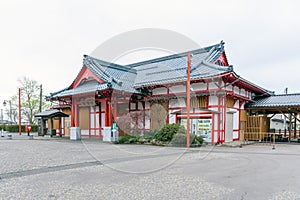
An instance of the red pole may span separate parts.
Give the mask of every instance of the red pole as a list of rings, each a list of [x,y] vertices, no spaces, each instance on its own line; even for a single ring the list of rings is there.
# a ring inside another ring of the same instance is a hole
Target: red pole
[[[190,146],[190,67],[191,63],[190,52],[188,52],[188,56],[187,69],[187,77],[186,92],[187,96],[186,101],[187,119],[187,132],[186,136],[187,138],[186,143],[186,147],[189,148]]]
[[[18,89],[19,107],[18,105],[19,113],[19,135],[23,134],[22,133],[21,120],[21,95],[20,88]]]

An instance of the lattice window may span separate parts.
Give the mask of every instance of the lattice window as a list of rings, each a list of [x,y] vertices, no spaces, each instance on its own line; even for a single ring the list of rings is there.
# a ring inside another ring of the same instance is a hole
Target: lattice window
[[[192,97],[191,100],[191,107],[198,108],[207,108],[207,98],[204,96],[200,96],[202,97]]]

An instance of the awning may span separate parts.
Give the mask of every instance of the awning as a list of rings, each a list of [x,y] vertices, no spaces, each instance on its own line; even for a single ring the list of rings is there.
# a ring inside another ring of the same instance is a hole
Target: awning
[[[253,113],[268,114],[290,113],[300,113],[300,94],[284,94],[280,95],[274,95],[267,97],[258,97],[254,99],[254,103],[249,103],[245,105],[245,108]]]
[[[58,110],[54,109],[52,110],[46,110],[42,112],[36,114],[35,117],[49,118],[60,117],[68,117],[69,115],[62,112]]]
[[[196,111],[197,114],[202,112],[206,113],[219,114],[220,112],[214,110],[203,108],[195,108],[194,111],[192,107],[191,106],[190,114],[195,114]],[[182,110],[178,110],[171,113],[172,114],[187,114],[187,110],[185,109],[180,109]]]

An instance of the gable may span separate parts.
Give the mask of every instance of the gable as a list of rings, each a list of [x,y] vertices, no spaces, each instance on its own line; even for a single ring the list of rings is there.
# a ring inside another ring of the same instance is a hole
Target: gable
[[[95,80],[100,83],[104,83],[104,81],[102,80],[93,73],[92,73],[90,69],[85,66],[84,65],[74,81],[73,82],[69,88],[70,89],[76,88],[80,83],[84,81],[88,81],[92,79]]]
[[[229,65],[228,62],[227,58],[225,54],[225,52],[224,52],[215,60],[214,64],[216,64],[222,66],[228,66]]]

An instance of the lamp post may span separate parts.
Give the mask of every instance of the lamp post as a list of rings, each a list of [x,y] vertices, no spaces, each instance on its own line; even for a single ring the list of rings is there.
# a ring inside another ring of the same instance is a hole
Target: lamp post
[[[1,109],[1,124],[3,124],[3,109]]]
[[[9,115],[10,125],[12,120],[11,113],[12,115],[11,110],[11,100],[4,100],[3,104],[4,108],[7,104],[8,101],[9,105]]]

